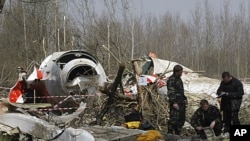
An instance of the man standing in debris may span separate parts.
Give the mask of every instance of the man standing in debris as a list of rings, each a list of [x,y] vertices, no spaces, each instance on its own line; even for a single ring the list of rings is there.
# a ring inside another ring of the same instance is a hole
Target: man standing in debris
[[[231,123],[234,125],[239,125],[240,123],[238,116],[238,115],[242,101],[242,97],[244,93],[243,85],[241,81],[234,77],[228,72],[223,72],[222,75],[222,80],[219,87],[217,91],[218,98],[221,98],[220,107],[220,109],[223,113],[223,120],[224,128],[223,132],[225,133],[230,131],[230,127]]]
[[[197,134],[203,139],[207,139],[207,137],[204,131],[205,127],[209,127],[209,128],[213,129],[214,132],[216,136],[219,136],[221,134],[222,126],[221,114],[219,110],[216,106],[210,105],[208,101],[204,99],[203,98],[200,102],[200,106],[194,113],[191,118],[191,124],[194,128]]]
[[[173,134],[180,135],[182,128],[185,122],[186,115],[186,109],[187,99],[185,95],[184,94],[184,89],[183,82],[181,78],[182,73],[183,71],[183,67],[180,65],[175,65],[173,69],[173,73],[169,78],[167,82],[168,96],[170,111],[168,125],[168,132],[169,134]]]

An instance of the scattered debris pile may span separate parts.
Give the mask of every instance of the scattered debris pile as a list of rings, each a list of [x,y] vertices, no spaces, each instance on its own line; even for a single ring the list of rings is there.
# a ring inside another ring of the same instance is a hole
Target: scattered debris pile
[[[18,139],[27,140],[47,140],[58,141],[67,140],[67,141],[84,139],[89,140],[134,140],[138,141],[152,137],[156,140],[173,139],[180,140],[184,139],[191,140],[195,137],[195,132],[189,123],[190,118],[199,105],[200,99],[207,99],[213,105],[219,106],[215,93],[220,81],[216,79],[205,77],[183,65],[184,71],[182,78],[184,83],[185,94],[188,98],[187,113],[187,117],[181,137],[167,135],[168,107],[167,90],[164,84],[172,73],[172,69],[178,63],[152,57],[148,57],[132,60],[133,71],[128,73],[124,71],[126,67],[125,64],[120,64],[114,80],[106,80],[106,76],[102,67],[92,55],[82,51],[70,51],[57,53],[48,57],[44,61],[39,69],[35,69],[28,79],[23,78],[24,75],[20,75],[19,82],[8,92],[3,90],[0,105],[0,137],[7,141]],[[243,124],[250,124],[249,104],[250,96],[245,94],[240,113],[240,119]],[[28,89],[31,94],[27,96],[23,91],[23,82],[29,85]],[[247,94],[249,89],[249,85],[243,84]],[[220,137],[219,140],[224,140],[229,138],[224,137]],[[46,97],[45,101],[40,98]],[[59,96],[59,100],[54,98]],[[31,98],[29,102],[25,100]]]

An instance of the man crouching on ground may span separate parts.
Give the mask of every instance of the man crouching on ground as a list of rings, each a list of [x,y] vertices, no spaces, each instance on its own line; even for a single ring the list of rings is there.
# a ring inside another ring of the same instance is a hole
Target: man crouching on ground
[[[200,102],[200,106],[194,113],[191,118],[191,124],[195,129],[196,133],[203,139],[207,139],[206,135],[204,131],[205,126],[206,127],[210,127],[214,132],[216,136],[219,136],[221,134],[222,130],[222,118],[221,114],[219,110],[216,106],[211,105],[210,106],[208,101],[204,99],[203,98]]]

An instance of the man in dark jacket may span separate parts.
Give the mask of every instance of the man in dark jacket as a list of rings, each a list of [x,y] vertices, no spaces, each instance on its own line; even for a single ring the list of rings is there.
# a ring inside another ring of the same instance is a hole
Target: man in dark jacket
[[[173,134],[180,135],[182,128],[185,122],[186,115],[186,109],[187,99],[185,95],[184,94],[184,90],[183,83],[181,77],[183,71],[183,67],[179,65],[175,65],[173,69],[173,74],[168,78],[167,83],[168,95],[170,111],[168,125],[168,132],[169,134]]]
[[[204,131],[205,126],[206,127],[210,127],[214,132],[216,136],[219,136],[221,134],[222,126],[221,114],[219,110],[216,106],[211,105],[210,106],[208,101],[204,99],[203,98],[200,102],[200,106],[194,113],[191,118],[191,124],[195,129],[196,133],[203,139],[207,139],[206,135]]]
[[[234,125],[239,125],[240,123],[238,116],[238,115],[242,101],[242,97],[244,93],[243,85],[241,81],[234,77],[228,72],[223,72],[222,75],[222,80],[219,87],[217,91],[218,98],[221,98],[220,109],[223,113],[223,118],[224,128],[223,132],[225,133],[230,131],[230,127],[231,123]]]

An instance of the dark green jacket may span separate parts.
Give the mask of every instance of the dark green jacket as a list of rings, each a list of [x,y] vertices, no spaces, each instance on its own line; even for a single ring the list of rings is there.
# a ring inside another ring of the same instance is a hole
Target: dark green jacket
[[[209,105],[209,107],[207,111],[205,111],[200,108],[197,109],[194,113],[191,118],[191,125],[195,128],[199,126],[200,126],[204,127],[209,126],[212,121],[215,121],[215,123],[220,123],[222,119],[220,118],[222,117],[220,112],[218,108],[212,105]]]
[[[171,75],[167,81],[168,96],[170,104],[171,103],[182,103],[186,102],[187,99],[185,95],[184,94],[184,88],[182,79],[180,77],[176,77],[173,73],[173,75]]]

